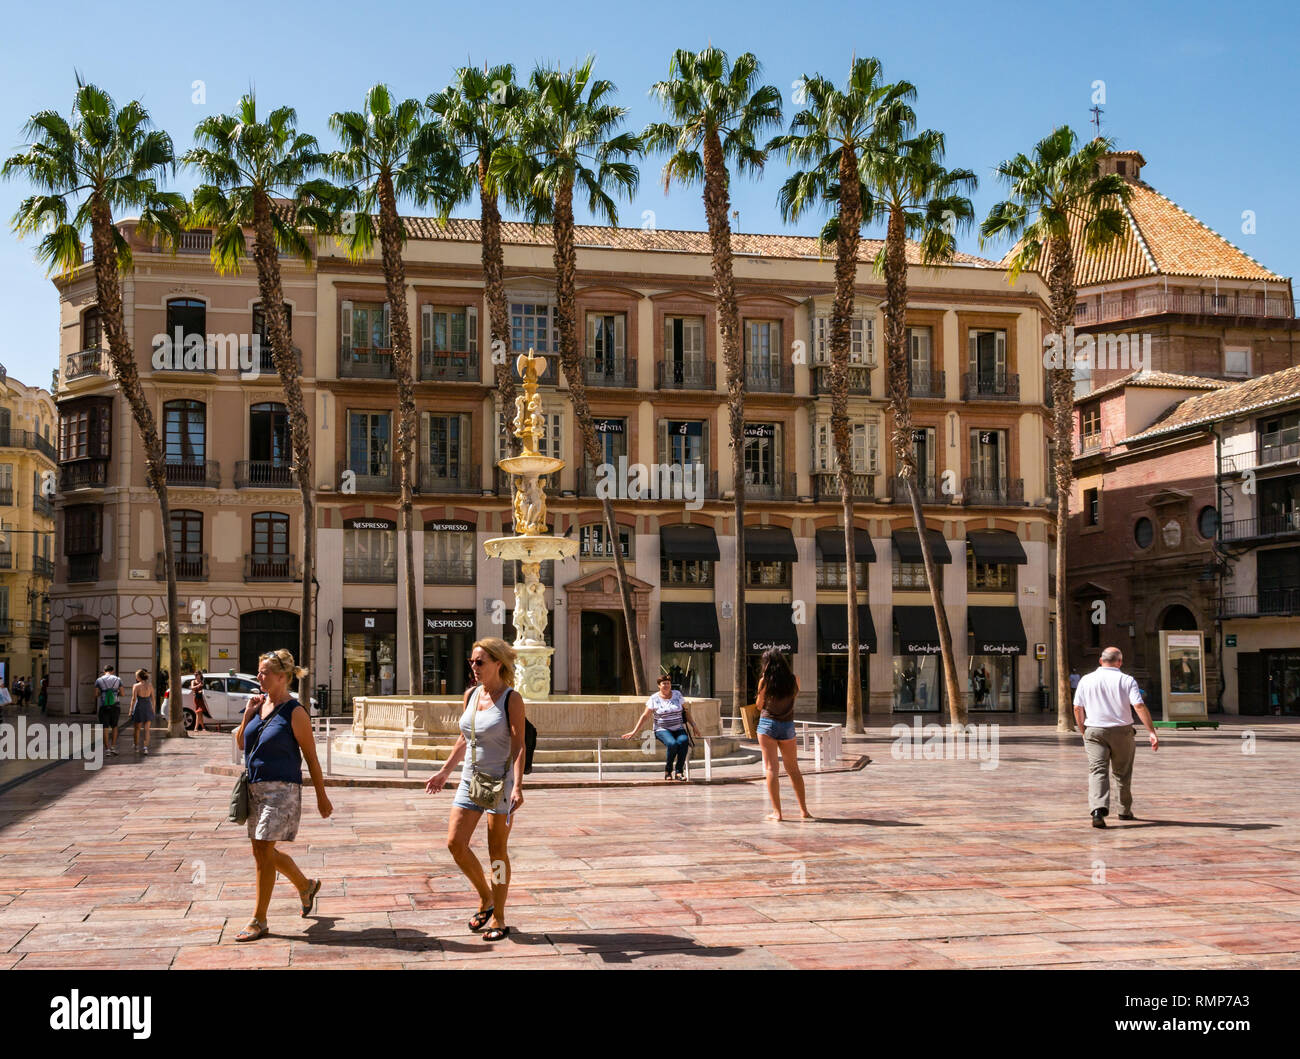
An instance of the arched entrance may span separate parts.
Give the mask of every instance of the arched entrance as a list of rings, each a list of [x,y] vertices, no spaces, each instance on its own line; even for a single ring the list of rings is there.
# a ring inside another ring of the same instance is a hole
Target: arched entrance
[[[299,616],[294,612],[278,610],[262,610],[243,613],[240,617],[240,641],[239,670],[245,673],[256,674],[260,655],[286,647],[296,657],[299,651]]]
[[[1195,617],[1186,606],[1179,604],[1174,604],[1167,609],[1161,619],[1159,629],[1165,631],[1198,631],[1198,626]]]

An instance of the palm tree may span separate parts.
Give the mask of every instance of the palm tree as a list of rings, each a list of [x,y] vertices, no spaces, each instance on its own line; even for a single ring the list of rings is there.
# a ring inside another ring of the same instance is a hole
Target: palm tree
[[[511,142],[509,116],[523,101],[512,66],[507,64],[480,71],[471,67],[459,68],[448,88],[427,98],[426,107],[435,118],[452,164],[444,173],[432,168],[435,181],[444,189],[454,189],[454,201],[444,198],[441,219],[444,223],[453,208],[468,199],[476,188],[480,204],[482,260],[489,319],[489,339],[499,407],[507,416],[515,401],[515,385],[511,368],[509,316],[503,277],[504,269],[499,198],[504,191],[508,205],[519,206],[521,197],[513,188],[500,186],[491,169],[496,152]],[[521,441],[507,430],[508,455],[518,455]]]
[[[957,673],[951,633],[922,512],[912,431],[906,325],[907,287],[907,237],[916,241],[922,265],[934,266],[951,259],[956,249],[956,231],[973,221],[973,206],[964,193],[975,189],[978,180],[971,171],[943,168],[944,138],[942,133],[928,129],[910,137],[911,122],[902,119],[879,126],[875,141],[864,154],[859,167],[872,195],[872,215],[886,222],[886,240],[876,259],[876,270],[884,275],[886,296],[883,312],[888,366],[887,389],[893,419],[891,436],[899,477],[906,482],[938,630],[951,722],[965,724],[965,703]]]
[[[793,221],[809,210],[826,207],[834,211],[821,232],[822,243],[835,242],[835,289],[830,332],[831,424],[843,512],[846,563],[848,571],[848,683],[846,721],[850,732],[863,732],[858,619],[851,442],[848,408],[848,369],[861,229],[873,206],[869,187],[864,186],[861,171],[862,157],[872,149],[878,126],[914,120],[907,102],[916,95],[911,83],[884,84],[879,59],[867,58],[853,61],[845,91],[819,75],[802,79],[809,106],[793,118],[790,133],[773,139],[770,149],[785,149],[791,162],[810,166],[792,174],[782,186],[778,201],[784,220]]]
[[[178,244],[186,202],[179,193],[161,191],[160,182],[175,169],[174,145],[166,132],[154,128],[148,112],[137,99],[119,108],[108,93],[78,77],[70,120],[52,109],[37,113],[24,125],[25,149],[9,158],[0,173],[6,180],[21,174],[38,190],[20,204],[12,223],[18,235],[46,231],[36,252],[49,268],[69,276],[84,263],[84,236],[90,236],[98,306],[113,371],[133,417],[143,445],[148,483],[157,497],[161,519],[167,590],[170,689],[179,692],[169,716],[169,735],[185,736],[183,713],[179,706],[181,663],[177,590],[164,452],[153,411],[142,387],[124,316],[119,274],[134,267],[130,244],[114,224],[114,212],[139,211],[138,233],[148,239],[158,235],[165,246]]]
[[[1130,200],[1131,188],[1119,174],[1098,175],[1099,159],[1115,147],[1110,139],[1099,137],[1079,148],[1076,135],[1068,126],[1060,126],[1035,146],[1032,159],[1022,153],[1000,164],[995,171],[1009,187],[1010,199],[995,204],[981,225],[981,242],[998,236],[1017,241],[1009,256],[1009,280],[1013,283],[1022,271],[1036,270],[1045,276],[1049,290],[1049,321],[1053,334],[1063,343],[1072,330],[1075,314],[1075,252],[1070,233],[1081,233],[1083,253],[1090,254],[1106,246],[1127,229],[1122,206]],[[1056,492],[1056,676],[1059,732],[1074,730],[1070,689],[1065,602],[1067,533],[1072,472],[1073,401],[1073,349],[1069,349],[1061,366],[1052,366],[1045,360],[1050,382]]]
[[[346,216],[344,243],[351,260],[359,260],[374,249],[376,216],[391,323],[392,363],[398,391],[398,425],[395,433],[394,460],[398,470],[400,528],[405,556],[409,694],[419,694],[422,674],[422,643],[419,624],[420,609],[416,591],[413,540],[413,458],[417,429],[412,360],[412,341],[406,299],[405,269],[401,254],[407,233],[397,210],[398,196],[431,199],[427,163],[433,152],[433,135],[423,126],[424,108],[417,99],[394,100],[387,85],[380,83],[368,90],[361,112],[342,112],[331,115],[330,124],[343,146],[329,155],[328,169],[342,183],[333,201],[336,212]]]
[[[560,342],[560,357],[588,465],[595,468],[603,459],[587,398],[585,347],[580,344],[576,305],[576,256],[573,203],[575,188],[585,195],[589,212],[617,226],[617,209],[611,191],[631,196],[636,190],[640,173],[632,160],[641,153],[640,139],[630,132],[616,132],[627,110],[607,101],[615,91],[614,83],[593,77],[594,57],[590,57],[569,71],[537,68],[530,78],[528,103],[519,109],[516,141],[498,150],[498,179],[519,187],[528,186],[535,221],[548,216],[552,226],[557,287],[556,319]],[[636,694],[647,695],[644,664],[612,499],[606,491],[601,500],[606,534],[613,553]]]
[[[194,190],[192,218],[215,229],[210,259],[220,275],[239,274],[247,252],[245,229],[254,231],[253,253],[263,314],[269,330],[271,350],[288,406],[293,457],[292,470],[300,490],[302,509],[302,584],[299,665],[310,669],[312,656],[315,521],[311,455],[312,437],[300,382],[301,366],[291,343],[282,287],[279,250],[311,265],[314,246],[303,230],[306,225],[327,231],[328,213],[323,204],[331,189],[323,182],[308,179],[325,162],[315,138],[296,130],[296,112],[287,106],[275,110],[259,122],[254,93],[240,99],[234,114],[213,116],[202,121],[195,130],[196,146],[184,155],[183,162],[196,168],[206,182]],[[276,199],[289,202],[288,210]]]
[[[753,53],[743,53],[732,63],[724,52],[709,46],[697,53],[679,48],[671,59],[668,79],[650,88],[672,120],[649,125],[642,136],[647,150],[670,153],[664,168],[665,191],[676,180],[684,184],[701,183],[710,241],[722,353],[726,369],[734,486],[735,562],[735,634],[733,668],[733,717],[739,717],[748,697],[745,591],[744,507],[745,503],[744,448],[744,382],[740,321],[734,282],[730,221],[729,164],[740,173],[760,173],[768,157],[768,148],[759,144],[765,131],[781,126],[781,95],[774,85],[760,85],[761,67]]]

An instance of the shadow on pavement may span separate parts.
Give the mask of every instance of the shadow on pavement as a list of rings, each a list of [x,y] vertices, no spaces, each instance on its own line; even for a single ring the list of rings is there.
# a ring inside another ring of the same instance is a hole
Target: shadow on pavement
[[[844,825],[848,824],[887,827],[923,827],[923,824],[909,821],[862,818],[817,817],[809,823]]]
[[[608,963],[629,963],[637,959],[669,954],[713,958],[738,955],[745,950],[732,946],[706,946],[691,937],[644,933],[603,933],[594,931],[590,934],[570,933],[520,934],[517,940],[522,944],[565,944],[576,945],[580,954],[595,954]]]
[[[1145,820],[1118,823],[1107,826],[1119,830],[1125,830],[1146,827],[1179,826],[1184,827],[1217,828],[1238,831],[1247,831],[1273,829],[1282,825],[1270,823],[1247,824],[1241,823],[1223,823],[1212,821]]]

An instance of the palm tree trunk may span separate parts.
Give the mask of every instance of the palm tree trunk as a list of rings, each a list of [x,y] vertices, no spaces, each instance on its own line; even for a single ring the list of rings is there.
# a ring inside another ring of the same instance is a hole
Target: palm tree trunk
[[[393,362],[398,392],[398,421],[394,449],[394,461],[398,469],[400,522],[399,529],[405,556],[405,610],[408,646],[407,693],[414,696],[422,692],[422,641],[420,635],[420,608],[416,590],[413,539],[413,457],[417,428],[412,367],[412,341],[407,308],[401,229],[391,174],[384,172],[377,183],[380,210],[380,237],[387,295],[390,307],[390,322]]]
[[[1073,390],[1073,350],[1067,350],[1064,369],[1050,371],[1053,405],[1054,470],[1057,490],[1056,527],[1056,594],[1055,605],[1056,691],[1058,702],[1057,732],[1069,732],[1075,729],[1069,674],[1068,636],[1066,599],[1067,541],[1071,486],[1073,478],[1072,453],[1074,395]],[[1074,319],[1076,298],[1072,249],[1068,240],[1050,240],[1048,250],[1051,255],[1048,276],[1051,324],[1054,332],[1063,339]]]
[[[125,328],[111,213],[109,205],[96,195],[90,200],[93,258],[99,311],[108,342],[109,354],[120,389],[131,410],[144,449],[148,484],[157,496],[161,520],[167,593],[167,615],[169,639],[168,690],[177,690],[177,696],[169,708],[168,735],[178,737],[186,736],[180,691],[181,659],[178,597],[163,448],[152,409],[143,392],[132,347]]]
[[[851,733],[864,732],[863,704],[861,698],[861,656],[859,650],[858,594],[857,590],[851,443],[848,409],[848,365],[862,212],[861,191],[855,152],[850,144],[841,147],[839,219],[835,267],[835,292],[830,333],[831,421],[833,444],[835,449],[844,525],[847,578],[847,619],[848,685],[846,695],[846,730]]]
[[[721,347],[727,380],[730,443],[732,450],[734,528],[736,553],[733,675],[733,719],[738,721],[748,700],[748,661],[745,599],[746,595],[746,567],[744,538],[745,488],[743,457],[744,379],[739,316],[735,290],[729,219],[728,176],[720,140],[715,130],[703,137],[704,201],[711,248]]]
[[[576,255],[571,184],[565,183],[556,189],[554,214],[552,224],[555,242],[554,260],[557,283],[557,322],[560,339],[561,362],[569,385],[569,394],[579,428],[584,456],[588,465],[595,466],[601,458],[585,389],[585,366],[579,342],[576,314]],[[643,697],[647,694],[644,660],[641,653],[636,620],[617,532],[611,498],[605,497],[602,503],[607,536],[613,547],[616,573],[636,694]]]
[[[487,346],[493,367],[498,405],[504,418],[510,415],[515,403],[515,384],[512,372],[508,307],[504,287],[504,269],[500,214],[497,192],[489,190],[487,155],[482,154],[478,164],[479,193],[481,208],[482,261],[488,307],[489,339]],[[507,456],[519,455],[522,441],[507,429]]]
[[[937,573],[928,539],[916,479],[918,471],[911,438],[912,426],[906,344],[906,311],[907,295],[904,211],[896,207],[890,210],[885,249],[885,280],[886,286],[885,331],[889,362],[889,397],[894,420],[891,438],[900,475],[907,481],[914,521],[939,634],[950,720],[955,724],[964,724],[966,717],[965,702],[957,676],[950,629],[941,590],[937,587]]]
[[[292,470],[299,488],[302,507],[302,553],[300,627],[297,662],[302,668],[311,670],[313,651],[314,613],[312,590],[314,579],[314,492],[312,487],[311,432],[302,392],[298,359],[292,347],[283,297],[282,278],[272,224],[271,205],[268,195],[258,191],[254,203],[254,256],[264,317],[269,328],[274,363],[284,391],[289,415],[291,448],[293,453]],[[305,684],[299,688],[305,702],[308,692]]]

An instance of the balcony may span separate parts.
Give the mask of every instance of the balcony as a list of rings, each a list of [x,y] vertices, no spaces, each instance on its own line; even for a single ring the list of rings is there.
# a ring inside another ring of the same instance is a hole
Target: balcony
[[[797,499],[797,475],[794,471],[783,475],[773,475],[770,481],[762,482],[747,480],[744,487],[746,501],[755,500],[775,500],[780,501]]]
[[[1223,597],[1220,602],[1218,615],[1221,619],[1255,617],[1288,617],[1300,615],[1300,588],[1282,588],[1280,589],[1262,589],[1253,595]]]
[[[909,375],[909,396],[913,398],[926,399],[944,399],[946,394],[946,371],[911,371]]]
[[[100,556],[96,554],[68,555],[68,583],[85,582],[94,582],[99,580],[99,562]]]
[[[80,460],[62,464],[59,473],[59,489],[64,492],[85,488],[103,488],[107,483],[109,460],[96,458],[89,460]]]
[[[397,579],[397,565],[396,556],[344,556],[344,583],[395,584]]]
[[[99,346],[68,354],[64,361],[63,383],[86,377],[108,375],[108,364],[105,350]]]
[[[943,492],[940,487],[940,479],[936,476],[920,476],[915,480],[921,504],[947,504],[953,502],[953,496]],[[910,494],[903,478],[896,476],[890,479],[889,499],[894,502],[911,504]]]
[[[840,499],[839,472],[827,472],[819,471],[813,473],[813,478],[815,499],[819,501],[831,501]],[[870,473],[853,473],[850,477],[850,494],[855,499],[874,499],[875,475]]]
[[[361,348],[345,346],[340,348],[338,373],[340,378],[385,380],[394,379],[392,348]]]
[[[168,485],[177,485],[218,489],[220,485],[219,462],[193,458],[168,458],[165,463],[166,481]]]
[[[459,560],[426,558],[424,565],[424,585],[472,585],[476,583],[476,572],[474,559],[463,559]]]
[[[713,361],[668,359],[656,363],[656,389],[713,391],[716,386],[716,370]]]
[[[297,488],[297,482],[289,460],[247,460],[237,461],[234,479],[235,489],[256,488]]]
[[[1018,401],[1020,394],[1020,382],[1019,375],[996,371],[992,372],[968,373],[963,376],[962,399],[966,401],[979,400],[991,400]]]
[[[419,381],[462,382],[477,383],[481,381],[478,353],[422,352],[419,356]]]
[[[1081,435],[1075,433],[1072,437],[1072,458],[1078,458],[1098,455],[1108,452],[1114,448],[1116,444],[1112,430],[1097,430]]]
[[[34,432],[29,431],[0,428],[0,447],[24,448],[42,453],[52,460],[56,458],[55,449],[49,441]]]
[[[610,361],[601,361],[588,357],[585,361],[586,382],[589,387],[602,388],[619,388],[636,389],[638,385],[637,358],[624,358],[621,363]]]
[[[1273,468],[1280,464],[1293,463],[1300,459],[1300,427],[1293,427],[1260,435],[1257,448],[1222,456],[1220,460],[1220,474],[1231,475],[1249,469]]]
[[[48,640],[49,636],[49,621],[42,619],[32,619],[29,623],[29,640]]]
[[[351,472],[355,475],[353,483],[356,493],[391,493],[396,492],[396,474],[391,467],[386,473],[378,474],[367,474],[359,472]]]
[[[12,551],[0,551],[0,570],[12,570],[16,569],[15,562]]]
[[[263,376],[267,376],[274,380],[278,380],[278,370],[275,364],[274,355],[268,340],[259,336],[258,348],[255,354],[248,345],[240,345],[240,363],[252,363],[253,370]],[[299,347],[293,346],[292,351],[296,364],[298,373],[301,377],[303,369],[303,358],[302,351]]]
[[[14,491],[12,487],[8,487],[0,488],[0,506],[12,506],[14,502]]]
[[[7,636],[12,635],[13,631],[13,621],[6,615],[0,617],[0,635]]]
[[[817,563],[816,578],[816,588],[821,589],[847,589],[849,583],[848,566],[847,562],[829,562],[819,559]],[[864,561],[856,562],[856,588],[866,590],[868,586],[868,564]]]
[[[1239,542],[1287,536],[1300,533],[1300,508],[1281,513],[1267,515],[1257,518],[1248,518],[1229,521],[1222,524],[1222,537],[1225,542]]]
[[[53,560],[38,555],[33,557],[33,570],[36,575],[41,577],[52,578],[54,574],[54,564]]]
[[[210,254],[213,241],[213,233],[208,230],[195,230],[181,233],[177,249],[180,254]]]
[[[244,581],[249,582],[296,581],[300,578],[295,559],[291,554],[273,553],[245,554]]]
[[[177,581],[193,581],[206,582],[209,577],[207,553],[197,553],[181,552],[174,554],[175,576]],[[165,552],[156,552],[155,580],[163,582],[166,578]]]
[[[793,366],[789,364],[781,364],[766,370],[756,368],[752,365],[746,364],[744,376],[744,389],[750,393],[794,393]]]
[[[964,479],[963,488],[963,500],[965,505],[1020,505],[1024,503],[1023,479],[1012,479],[974,477]]]
[[[848,391],[849,395],[867,396],[871,395],[871,384],[870,373],[872,365],[850,364],[848,368]],[[812,365],[811,392],[815,395],[828,395],[832,394],[831,373],[831,365],[826,362]]]
[[[39,495],[34,495],[32,503],[33,512],[45,518],[53,518],[53,506],[49,500]]]
[[[1271,319],[1287,319],[1296,317],[1295,304],[1289,297],[1256,292],[1236,292],[1220,294],[1171,291],[1150,291],[1098,301],[1089,300],[1076,306],[1075,328],[1140,317],[1171,313],[1210,316],[1235,316]]]
[[[473,493],[477,494],[480,490],[481,472],[478,466],[465,468],[459,476],[451,477],[437,474],[433,468],[421,467],[419,477],[419,493],[424,494],[458,494]]]

